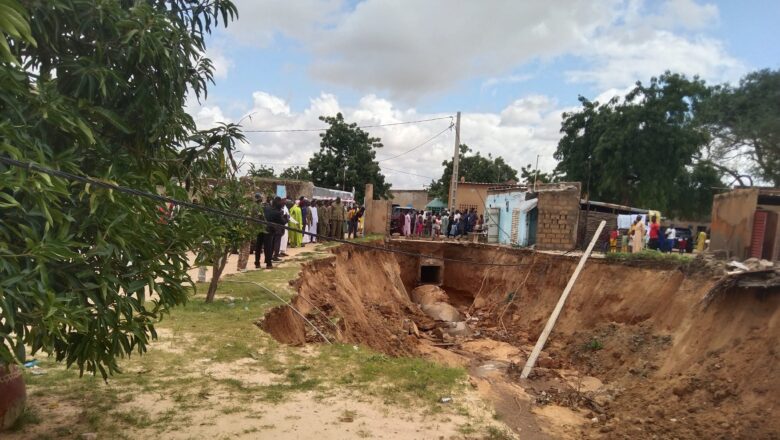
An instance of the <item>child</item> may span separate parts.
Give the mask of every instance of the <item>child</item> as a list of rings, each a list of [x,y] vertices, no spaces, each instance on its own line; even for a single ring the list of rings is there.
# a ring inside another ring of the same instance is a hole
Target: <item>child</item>
[[[619,234],[619,230],[615,229],[610,232],[609,240],[610,248],[610,253],[616,253],[617,251],[617,245]]]

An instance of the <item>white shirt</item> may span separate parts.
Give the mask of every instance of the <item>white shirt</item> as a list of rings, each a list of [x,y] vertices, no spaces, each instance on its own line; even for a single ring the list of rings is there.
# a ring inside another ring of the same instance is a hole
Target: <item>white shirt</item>
[[[674,228],[667,228],[666,233],[665,231],[667,239],[676,239],[676,229]]]

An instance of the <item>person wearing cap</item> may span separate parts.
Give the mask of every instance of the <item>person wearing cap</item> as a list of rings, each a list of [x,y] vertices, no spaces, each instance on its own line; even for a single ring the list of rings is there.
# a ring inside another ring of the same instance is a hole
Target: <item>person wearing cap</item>
[[[334,203],[331,208],[331,230],[331,236],[337,239],[344,239],[343,226],[345,218],[345,213],[344,208],[341,202],[341,198],[337,197]]]

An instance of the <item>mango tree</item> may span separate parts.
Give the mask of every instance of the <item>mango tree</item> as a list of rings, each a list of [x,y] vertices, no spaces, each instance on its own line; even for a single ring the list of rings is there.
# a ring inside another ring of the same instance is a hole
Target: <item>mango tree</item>
[[[206,34],[237,16],[236,8],[229,0],[22,0],[0,0],[0,155],[147,191],[187,199],[186,181],[194,185],[193,169],[220,166],[230,155],[235,128],[203,134],[185,110],[186,99],[204,97],[214,69],[210,60],[204,56]],[[154,325],[170,308],[188,300],[188,254],[198,250],[212,222],[204,213],[178,209],[173,216],[159,202],[0,164],[0,357],[2,363],[23,361],[25,348],[52,354],[56,359],[104,377],[118,369],[116,358],[143,352],[155,334]]]

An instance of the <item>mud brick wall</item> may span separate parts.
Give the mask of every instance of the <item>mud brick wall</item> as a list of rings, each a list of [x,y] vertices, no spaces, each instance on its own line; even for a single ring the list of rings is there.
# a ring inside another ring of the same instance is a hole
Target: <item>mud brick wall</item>
[[[609,232],[617,228],[617,214],[594,211],[589,211],[582,209],[579,217],[578,240],[578,247],[582,249],[586,248],[596,231],[599,225],[602,220],[606,221],[606,225],[595,246],[593,251],[604,251],[608,249],[609,243]],[[583,204],[583,207],[587,206]]]
[[[536,243],[536,248],[542,250],[570,250],[576,247],[577,243],[578,222],[580,211],[580,185],[577,181],[572,183],[564,183],[546,184],[538,186],[538,219]]]

